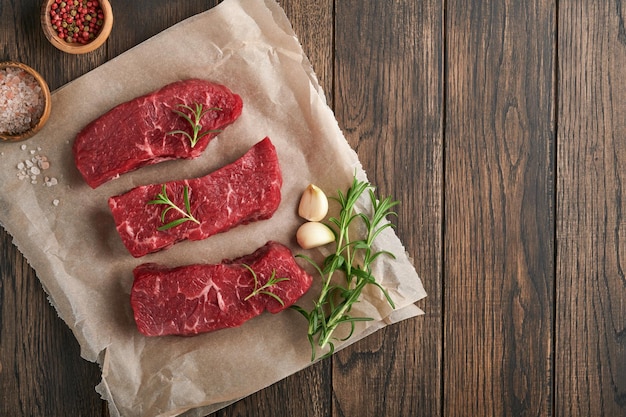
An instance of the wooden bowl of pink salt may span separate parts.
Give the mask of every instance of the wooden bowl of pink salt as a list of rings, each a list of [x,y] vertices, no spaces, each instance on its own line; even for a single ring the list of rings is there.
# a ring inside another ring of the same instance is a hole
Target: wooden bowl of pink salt
[[[0,62],[0,139],[6,141],[19,141],[32,137],[41,129],[49,118],[51,106],[51,98],[48,85],[38,72],[24,64],[16,62]]]

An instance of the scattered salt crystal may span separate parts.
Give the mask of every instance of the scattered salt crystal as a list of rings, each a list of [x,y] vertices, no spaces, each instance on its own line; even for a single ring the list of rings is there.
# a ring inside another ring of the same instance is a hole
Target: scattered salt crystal
[[[35,153],[37,152],[30,149],[29,154],[34,155],[20,162],[16,165],[18,171],[16,176],[20,180],[30,180],[31,184],[37,184],[39,175],[45,170],[49,169],[51,165],[47,156]],[[50,187],[58,184],[57,178],[45,176],[44,178],[43,185]],[[26,145],[22,145],[21,150],[27,150]],[[38,150],[41,150],[41,147],[37,147]]]
[[[58,199],[54,199],[52,202],[52,203],[54,206],[58,206],[60,202]]]

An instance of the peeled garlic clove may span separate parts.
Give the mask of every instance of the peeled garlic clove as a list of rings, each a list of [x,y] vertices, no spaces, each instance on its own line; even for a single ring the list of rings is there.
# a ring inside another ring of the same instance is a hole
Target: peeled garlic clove
[[[320,221],[328,214],[328,199],[321,189],[313,184],[310,184],[303,193],[300,202],[298,212],[301,217],[310,221]]]
[[[327,226],[319,222],[308,222],[301,225],[297,231],[296,238],[299,245],[304,249],[310,249],[324,245],[334,241],[335,240],[335,236],[332,230]]]

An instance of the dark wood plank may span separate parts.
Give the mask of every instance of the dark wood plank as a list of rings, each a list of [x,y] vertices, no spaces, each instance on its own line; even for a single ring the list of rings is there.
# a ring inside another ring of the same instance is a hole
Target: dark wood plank
[[[356,150],[372,183],[376,185],[381,196],[392,195],[401,201],[397,230],[424,281],[429,297],[419,304],[428,315],[390,326],[335,355],[333,360],[334,416],[438,416],[441,412],[440,392],[441,374],[441,281],[443,154],[442,131],[443,95],[442,34],[443,10],[441,1],[425,1],[366,2],[355,0],[336,1],[336,49],[335,112],[348,140]]]
[[[624,273],[624,241],[626,229],[623,216],[626,194],[623,168],[626,161],[626,106],[624,102],[626,55],[626,34],[625,30],[626,4],[620,1],[588,3],[568,0],[560,2],[558,40],[559,60],[558,165],[557,204],[559,208],[557,226],[558,249],[557,264],[557,296],[555,376],[556,382],[555,415],[572,417],[583,416],[626,416],[626,279]]]
[[[444,344],[444,416],[547,416],[552,414],[552,360],[554,253],[553,161],[555,20],[555,2],[547,0],[482,2],[452,0],[447,3],[446,40],[447,83],[446,106],[444,292],[445,321]]]
[[[49,303],[37,277],[12,242],[11,237],[2,229],[0,233],[0,399],[0,416],[44,416],[67,415],[102,416],[104,411],[104,404],[93,389],[100,379],[99,366],[81,359],[79,346],[69,329],[57,315],[55,310]],[[52,90],[106,61],[103,52],[99,51],[84,57],[70,57],[56,50],[45,38],[39,26],[40,1],[31,1],[18,2],[4,1],[0,3],[0,35],[3,45],[0,55],[0,60],[14,60],[23,62],[33,67],[45,77]],[[3,169],[12,169],[13,162],[3,160]]]
[[[215,414],[215,416],[228,416],[289,417],[293,416],[312,417],[326,417],[330,415],[332,392],[331,365],[330,361],[321,361],[294,375],[290,376],[263,390],[254,394]],[[289,19],[299,40],[313,67],[326,94],[328,101],[332,101],[333,53],[333,0],[285,0],[280,3]]]
[[[69,328],[58,318],[36,276],[4,231],[0,240],[0,256],[3,262],[0,266],[0,384],[0,416],[37,416],[78,415],[101,416],[103,411],[103,404],[92,388],[100,381],[100,373],[97,365],[81,360],[79,346]]]
[[[284,0],[279,2],[288,18],[299,41],[313,68],[324,91],[328,103],[332,108],[334,68],[334,35],[333,26],[335,21],[333,0]]]
[[[108,410],[94,388],[100,381],[99,366],[81,359],[78,344],[68,327],[58,317],[54,308],[50,305],[36,276],[17,249],[11,243],[11,237],[2,229],[0,235],[1,262],[0,289],[0,398],[0,415],[23,416],[56,415],[79,416],[107,416]],[[31,65],[44,76],[53,90],[94,68],[162,30],[194,14],[199,13],[217,4],[216,1],[190,2],[144,1],[140,4],[127,2],[113,2],[116,24],[109,40],[104,47],[92,53],[79,56],[64,54],[48,43],[40,29],[39,23],[40,1],[2,2],[0,6],[0,38],[4,41],[1,60],[17,60]],[[137,21],[150,23],[137,25]]]
[[[181,21],[196,14],[206,11],[218,4],[219,0],[186,1],[176,2],[169,0],[133,0],[132,2],[122,1],[111,2],[116,20],[106,47],[108,60],[112,58]]]

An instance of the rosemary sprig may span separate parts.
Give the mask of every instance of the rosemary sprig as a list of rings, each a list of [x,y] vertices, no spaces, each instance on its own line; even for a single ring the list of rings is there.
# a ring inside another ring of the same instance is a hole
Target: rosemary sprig
[[[373,246],[374,241],[384,229],[394,225],[386,220],[387,215],[398,215],[391,209],[400,203],[388,197],[379,202],[370,183],[358,180],[355,175],[352,185],[345,194],[338,190],[338,197],[332,199],[340,203],[341,209],[338,217],[331,217],[329,221],[336,236],[334,252],[325,258],[322,266],[318,265],[310,258],[302,254],[298,255],[312,264],[323,279],[323,285],[319,297],[310,311],[298,306],[291,306],[308,320],[308,337],[312,350],[312,361],[316,359],[318,349],[329,349],[323,357],[331,356],[334,351],[334,332],[341,324],[348,324],[352,327],[349,333],[342,341],[351,337],[354,331],[356,322],[374,320],[368,317],[354,317],[350,315],[351,307],[358,301],[364,287],[369,284],[377,286],[382,292],[390,306],[395,309],[394,303],[388,293],[376,280],[372,273],[372,265],[377,258],[384,256],[395,258],[393,254],[387,251],[374,251]],[[356,213],[355,206],[360,197],[367,191],[372,206],[371,215],[364,213]],[[352,239],[349,232],[353,223],[360,220],[365,227],[365,236],[360,239]],[[336,272],[344,278],[340,284],[335,277]]]
[[[186,184],[183,190],[184,210],[176,205],[168,196],[167,193],[166,185],[162,184],[161,192],[152,200],[148,201],[148,205],[167,205],[168,207],[163,210],[161,214],[161,222],[165,223],[165,216],[170,210],[174,210],[180,213],[182,217],[160,226],[157,230],[162,231],[170,229],[188,221],[192,221],[200,225],[200,222],[191,213],[191,209],[189,197],[189,188]]]
[[[202,127],[200,123],[203,116],[210,111],[221,111],[222,109],[218,107],[213,107],[203,110],[203,105],[199,103],[195,103],[195,109],[192,108],[184,104],[178,104],[179,107],[188,111],[190,115],[180,110],[174,110],[174,112],[185,119],[190,125],[192,129],[192,134],[182,130],[176,130],[168,132],[167,135],[181,134],[188,138],[193,149],[200,139],[208,134],[221,132],[221,129],[201,131]]]
[[[257,276],[254,270],[249,266],[245,264],[241,264],[250,271],[253,277],[254,281],[254,289],[248,296],[244,298],[244,301],[247,301],[251,298],[256,296],[260,294],[264,294],[270,296],[275,299],[283,306],[285,305],[283,300],[277,295],[267,290],[271,287],[275,285],[280,282],[289,280],[289,278],[277,278],[275,269],[272,272],[272,274],[268,281],[263,285],[259,287],[259,284]]]

